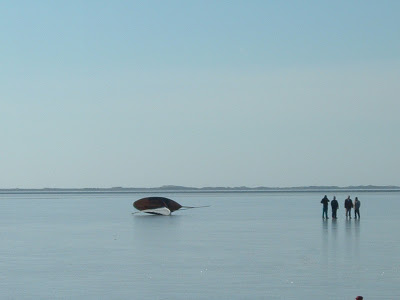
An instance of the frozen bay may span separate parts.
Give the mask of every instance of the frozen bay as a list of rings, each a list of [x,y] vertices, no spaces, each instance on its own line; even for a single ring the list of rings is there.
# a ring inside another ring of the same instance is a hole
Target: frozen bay
[[[124,193],[112,193],[0,194],[0,299],[342,299],[352,299],[359,294],[368,299],[400,299],[400,222],[398,218],[400,211],[400,192],[365,192],[351,193],[351,198],[358,196],[361,202],[361,220],[345,220],[343,203],[347,193],[335,193],[339,203],[338,220],[321,220],[322,208],[320,202],[325,193],[280,193],[156,193],[151,195],[168,197],[187,206],[212,205],[208,208],[178,211],[169,217],[135,214],[131,203],[150,194]],[[329,199],[335,194],[327,193]]]

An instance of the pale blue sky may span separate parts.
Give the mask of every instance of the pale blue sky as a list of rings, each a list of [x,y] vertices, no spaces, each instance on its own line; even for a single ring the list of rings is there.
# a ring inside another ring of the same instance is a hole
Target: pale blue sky
[[[153,187],[172,184],[198,187],[207,186],[238,186],[369,185],[400,185],[400,83],[400,1],[1,1],[0,6],[0,113],[0,188],[87,187]]]

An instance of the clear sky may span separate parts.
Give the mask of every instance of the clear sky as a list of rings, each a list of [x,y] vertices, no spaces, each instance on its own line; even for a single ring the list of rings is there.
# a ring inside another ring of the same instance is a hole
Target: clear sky
[[[258,186],[281,187],[312,185],[400,185],[400,1],[191,1],[40,1],[1,1],[0,6],[0,188],[89,187],[155,187],[163,185],[206,186]]]

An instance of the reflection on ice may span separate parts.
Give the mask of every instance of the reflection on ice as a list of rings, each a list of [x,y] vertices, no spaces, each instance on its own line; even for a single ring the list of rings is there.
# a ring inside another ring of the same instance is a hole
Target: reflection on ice
[[[177,211],[171,216],[132,215],[132,201],[142,195],[58,195],[55,200],[52,195],[45,195],[39,199],[21,198],[12,195],[2,196],[0,214],[0,249],[1,253],[0,288],[5,299],[53,299],[55,295],[60,298],[83,299],[99,299],[107,295],[116,299],[131,299],[133,295],[139,299],[351,299],[362,293],[366,299],[400,299],[398,289],[400,282],[400,237],[396,231],[399,226],[397,215],[400,211],[399,193],[383,194],[366,193],[362,195],[363,207],[363,220],[346,219],[340,207],[337,219],[321,220],[319,197],[314,193],[220,193],[216,194],[192,194],[164,195],[189,205],[212,204],[212,210],[199,210]],[[382,198],[391,209],[382,209]],[[337,195],[339,200],[347,195]]]

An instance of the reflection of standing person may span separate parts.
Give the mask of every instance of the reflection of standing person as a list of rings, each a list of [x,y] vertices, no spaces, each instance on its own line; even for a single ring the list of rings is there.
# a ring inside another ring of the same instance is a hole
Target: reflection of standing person
[[[322,218],[324,218],[324,214],[326,219],[329,219],[327,215],[328,211],[328,203],[330,202],[326,195],[325,195],[323,199],[322,198],[321,202],[323,205],[323,209]]]
[[[357,300],[363,300],[363,297],[362,296],[358,296],[354,299]]]
[[[337,201],[335,196],[334,195],[332,202],[331,200],[332,215],[332,219],[337,219],[337,210],[339,207],[338,201]]]
[[[344,203],[344,204],[346,211],[346,219],[348,216],[351,220],[351,209],[353,206],[352,199],[351,201],[350,196],[348,196]]]
[[[360,200],[359,202],[358,197],[355,197],[354,208],[354,216],[356,219],[358,214],[358,218],[360,218],[360,214],[359,209],[361,205]]]

